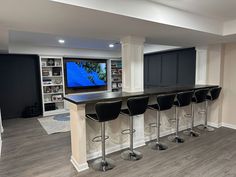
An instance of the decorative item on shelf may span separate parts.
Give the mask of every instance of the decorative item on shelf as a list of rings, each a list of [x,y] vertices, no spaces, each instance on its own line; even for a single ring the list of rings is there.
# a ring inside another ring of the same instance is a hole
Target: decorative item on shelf
[[[49,111],[56,110],[56,108],[55,103],[46,103],[45,106],[45,111]]]
[[[51,59],[47,59],[47,66],[55,66],[55,59],[49,58]]]
[[[112,88],[117,88],[117,84],[115,83],[113,83],[112,86]]]
[[[52,83],[57,84],[62,84],[62,78],[58,78],[54,79],[54,82]]]
[[[43,67],[47,66],[47,62],[45,61],[43,61],[41,62],[42,66]]]
[[[47,86],[49,87],[44,87],[44,93],[52,93],[52,89],[51,86]]]
[[[56,94],[58,95],[52,95],[51,99],[52,97],[52,101],[58,102],[56,101],[62,101],[63,99],[62,95],[60,94]]]
[[[51,102],[51,98],[49,96],[45,96],[47,97],[44,97],[44,101],[47,102]]]
[[[58,93],[60,90],[60,86],[53,86],[52,89],[53,94],[54,93]]]
[[[55,60],[55,66],[61,66],[61,61],[59,60]]]
[[[46,86],[44,85],[48,85],[52,84],[52,80],[50,79],[43,79],[43,85]]]
[[[122,83],[118,83],[118,87],[121,88],[122,87]]]
[[[122,69],[118,69],[118,74],[122,75],[120,74],[122,74]]]
[[[114,69],[112,69],[112,75],[118,74],[118,71]]]
[[[50,71],[48,70],[42,70],[42,76],[50,76]]]
[[[61,68],[59,67],[54,67],[56,68],[52,68],[52,75],[55,76],[60,76],[61,74]]]

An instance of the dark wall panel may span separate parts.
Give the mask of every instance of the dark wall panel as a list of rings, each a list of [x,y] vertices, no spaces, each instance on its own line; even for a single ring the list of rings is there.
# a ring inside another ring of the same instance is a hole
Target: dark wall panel
[[[148,71],[143,73],[146,73],[145,76],[146,83],[148,86],[152,86],[159,85],[161,81],[161,57],[160,55],[156,55],[156,56],[148,58],[146,61],[147,63],[143,64],[145,65],[145,71]]]
[[[195,82],[196,58],[196,54],[195,50],[184,50],[186,51],[179,52],[178,69],[178,76],[177,83],[180,84],[194,84]]]
[[[149,54],[144,55],[144,84],[146,88],[155,86],[159,86],[182,85],[190,85],[195,83],[196,60],[196,52],[194,48],[190,48],[188,49],[183,49],[168,51]]]
[[[39,60],[38,56],[34,55],[11,55],[6,54],[6,55],[2,54],[0,57],[0,84],[1,82],[0,91],[0,105],[2,116],[4,119],[8,118],[12,118],[21,117],[23,111],[26,106],[31,106],[36,103],[41,105],[41,92],[40,79],[39,64]]]
[[[166,86],[172,85],[176,85],[177,77],[177,61],[178,57],[177,53],[173,52],[169,53],[162,54],[162,62],[161,69],[162,67],[161,81],[161,85]]]

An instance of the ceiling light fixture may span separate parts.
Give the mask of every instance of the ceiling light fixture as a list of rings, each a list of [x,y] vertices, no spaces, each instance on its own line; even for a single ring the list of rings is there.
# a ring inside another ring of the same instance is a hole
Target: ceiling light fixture
[[[66,40],[60,39],[57,41],[61,44],[64,44],[66,42],[64,41]]]
[[[109,44],[109,48],[114,48],[114,44]]]

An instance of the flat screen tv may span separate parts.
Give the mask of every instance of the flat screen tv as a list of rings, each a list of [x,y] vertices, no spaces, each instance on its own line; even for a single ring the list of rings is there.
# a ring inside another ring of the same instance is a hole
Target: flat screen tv
[[[68,88],[74,88],[93,87],[106,86],[107,84],[107,72],[106,61],[100,61],[82,60],[79,60],[75,61],[69,61],[65,62],[66,74],[66,84]]]

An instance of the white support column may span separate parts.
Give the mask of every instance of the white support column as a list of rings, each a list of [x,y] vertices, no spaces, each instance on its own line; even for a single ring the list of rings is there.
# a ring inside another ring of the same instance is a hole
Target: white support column
[[[139,92],[144,90],[144,76],[143,72],[144,68],[143,51],[144,46],[145,38],[129,36],[128,36],[121,39],[122,49],[122,87],[122,91],[125,92]],[[144,132],[144,115],[139,115],[141,116],[135,116],[134,119],[134,129],[136,129],[136,131],[134,135],[134,145],[135,147],[145,145]]]
[[[77,170],[79,172],[83,171],[87,169],[88,169],[86,146],[86,124],[85,109],[85,105],[78,105],[71,103],[69,103],[70,109],[70,115],[71,135],[71,146],[72,152],[71,161],[74,166]]]
[[[208,64],[207,60],[208,54],[207,48],[208,50],[207,46],[202,46],[200,47],[196,47],[196,73],[195,84],[206,84],[207,82],[207,62]]]

